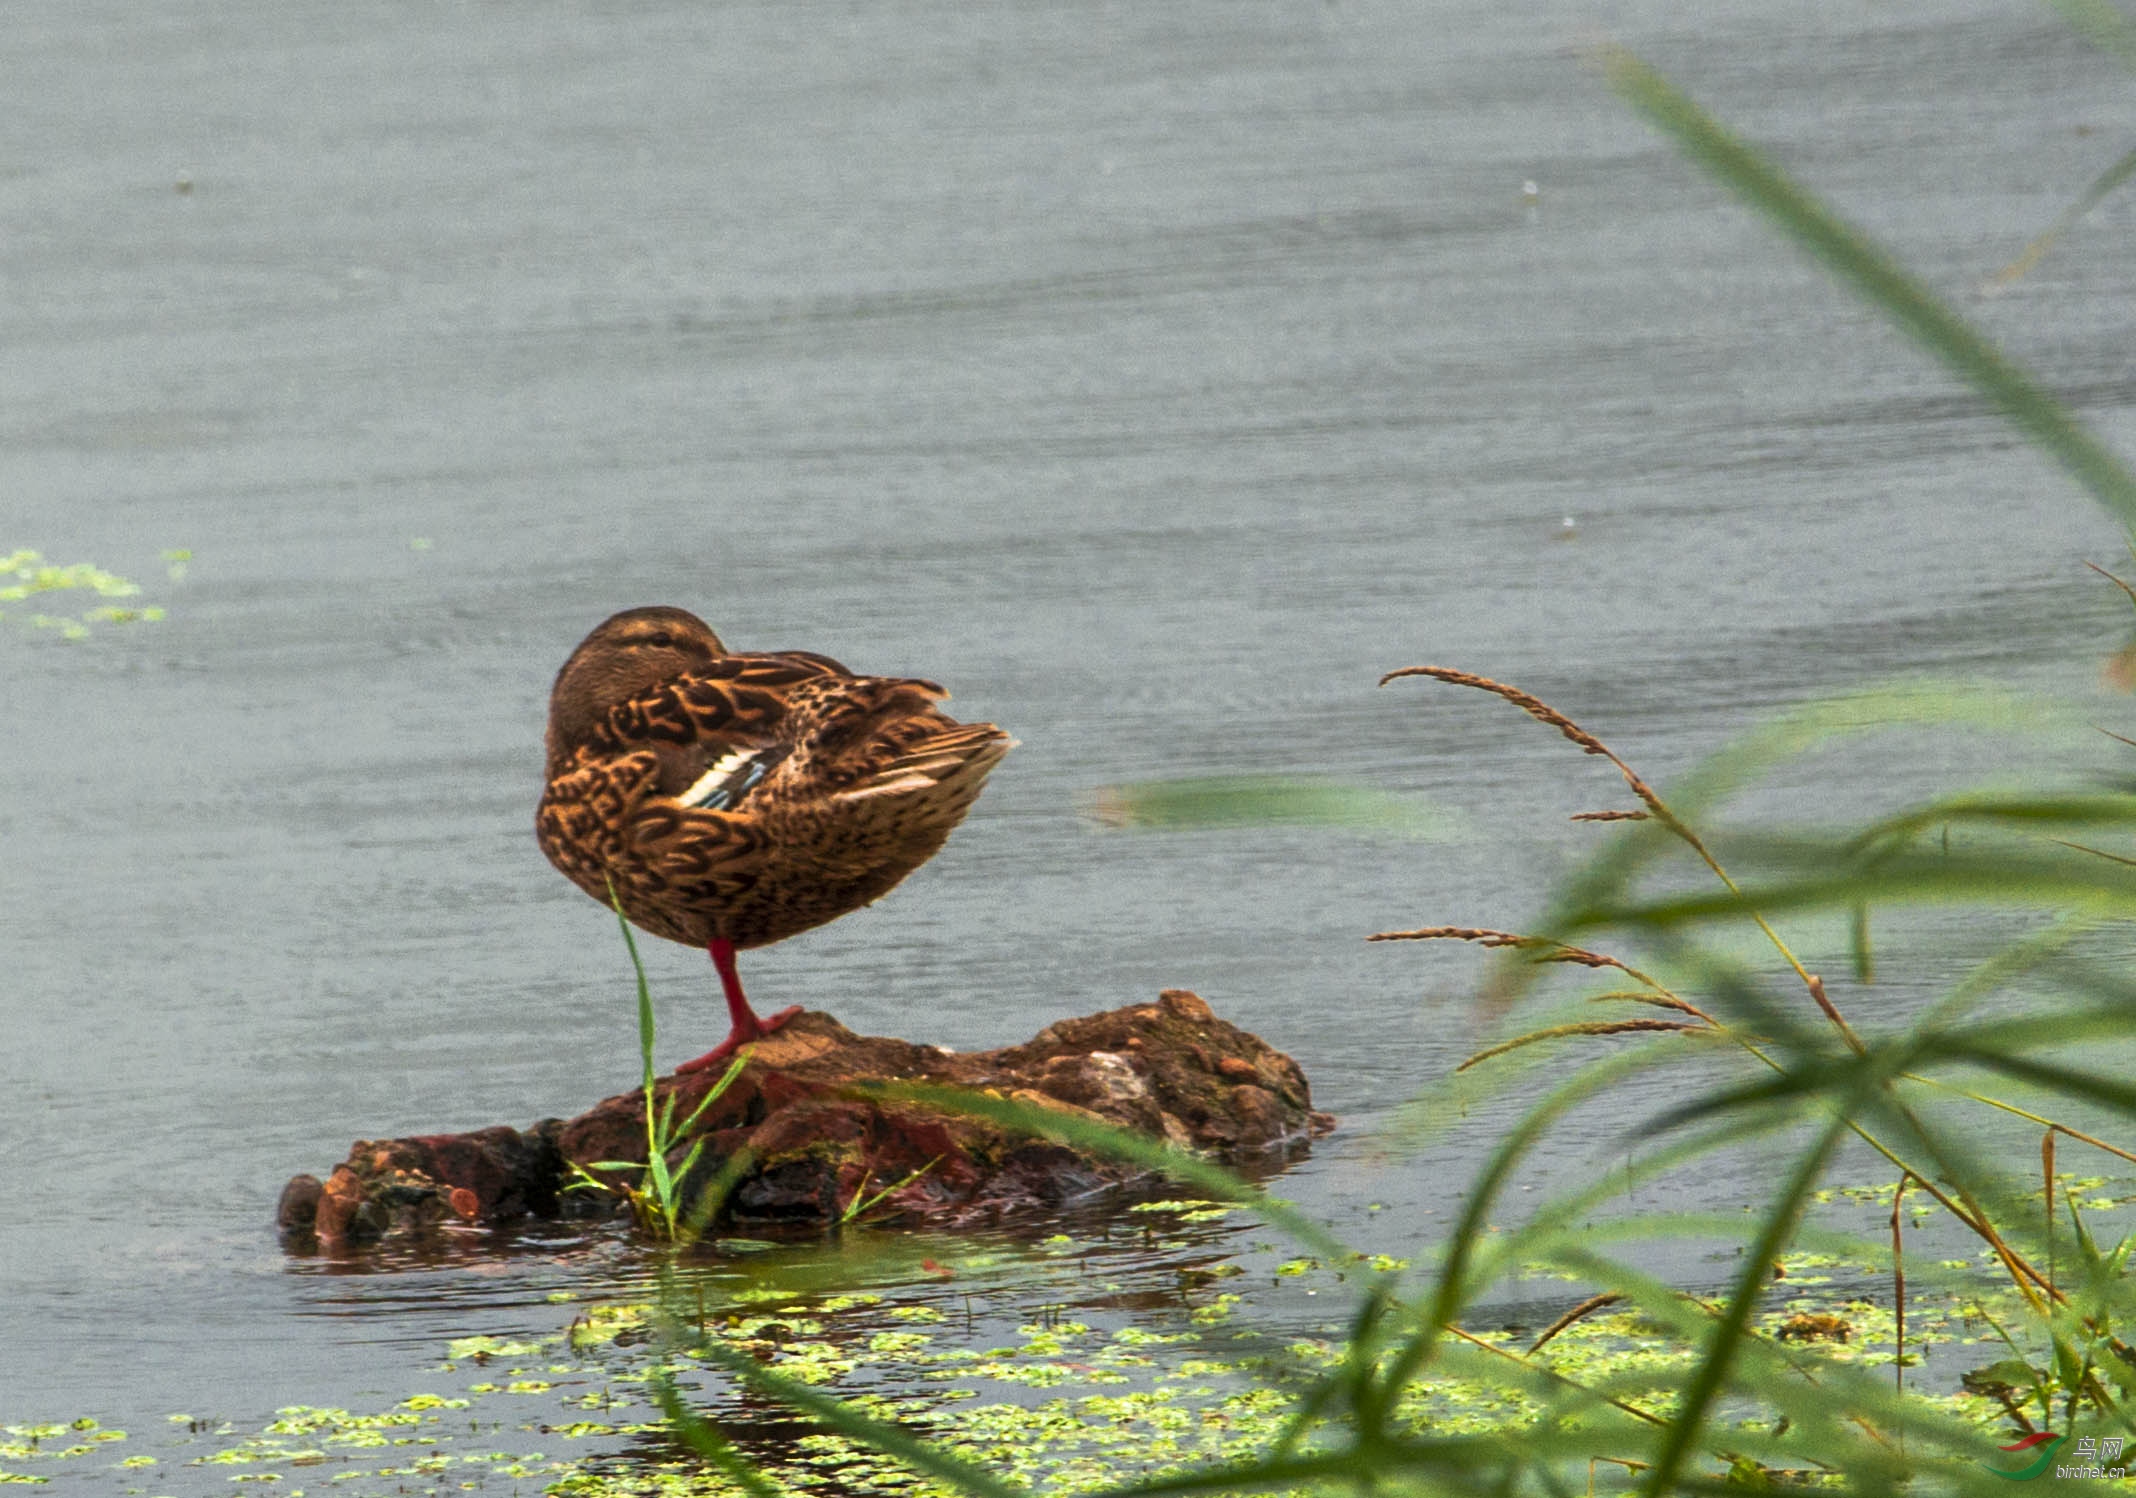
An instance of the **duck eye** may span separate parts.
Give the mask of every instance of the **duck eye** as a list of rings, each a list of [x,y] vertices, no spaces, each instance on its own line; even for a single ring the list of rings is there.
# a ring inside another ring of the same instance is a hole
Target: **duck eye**
[[[676,642],[674,636],[668,632],[662,631],[649,636],[648,643],[657,648],[671,648]]]

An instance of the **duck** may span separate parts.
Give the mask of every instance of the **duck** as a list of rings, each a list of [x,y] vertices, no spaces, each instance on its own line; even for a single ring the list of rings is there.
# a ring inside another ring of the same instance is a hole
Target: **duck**
[[[760,1017],[744,995],[734,954],[810,930],[881,898],[942,848],[1015,740],[993,723],[958,723],[936,708],[949,694],[928,679],[857,675],[827,656],[798,650],[731,654],[708,624],[681,607],[651,606],[619,611],[594,628],[567,658],[552,686],[545,739],[546,779],[536,816],[537,839],[547,859],[579,889],[653,935],[706,950],[718,974],[731,1021],[727,1038],[677,1071],[704,1070],[780,1028],[802,1011],[796,1006]]]

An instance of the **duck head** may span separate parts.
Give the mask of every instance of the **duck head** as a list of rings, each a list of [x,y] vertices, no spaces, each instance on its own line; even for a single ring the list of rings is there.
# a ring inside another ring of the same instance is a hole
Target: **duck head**
[[[654,606],[626,610],[607,619],[584,639],[560,669],[552,689],[546,749],[551,767],[557,766],[572,748],[590,737],[609,709],[664,682],[701,669],[727,653],[716,633],[695,615],[676,607]]]

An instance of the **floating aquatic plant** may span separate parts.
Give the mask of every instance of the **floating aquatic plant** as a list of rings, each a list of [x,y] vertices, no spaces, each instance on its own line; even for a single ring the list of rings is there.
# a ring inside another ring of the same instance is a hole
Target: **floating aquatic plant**
[[[135,582],[87,563],[60,565],[49,563],[38,551],[22,549],[0,558],[0,604],[13,604],[50,594],[87,592],[103,598],[137,597],[142,590]],[[0,618],[12,618],[35,629],[51,630],[70,640],[86,637],[92,625],[158,621],[166,616],[160,606],[137,607],[103,604],[74,615],[14,610],[0,611]],[[180,577],[191,552],[165,552],[173,579]]]
[[[716,1419],[733,1454],[773,1493],[944,1496],[956,1486],[919,1476],[835,1426],[811,1424],[724,1390],[733,1359],[910,1431],[1011,1487],[1069,1493],[1263,1460],[1290,1431],[1299,1399],[1357,1364],[1356,1324],[1307,1312],[1411,1267],[1384,1256],[1300,1255],[1238,1227],[1196,1221],[1209,1199],[1183,1197],[1132,1215],[1154,1235],[1133,1244],[1065,1233],[1021,1245],[885,1234],[868,1239],[881,1253],[789,1244],[748,1259],[748,1272],[683,1260],[663,1305],[644,1290],[560,1301],[547,1323],[454,1338],[419,1387],[377,1408],[290,1406],[252,1427],[180,1414],[165,1437],[121,1441],[89,1421],[17,1426],[0,1443],[0,1470],[28,1477],[112,1470],[154,1483],[144,1498],[237,1477],[367,1498],[427,1491],[720,1498],[759,1491],[669,1441],[663,1389],[689,1419]],[[2038,1415],[2028,1367],[2046,1368],[2039,1343],[2001,1348],[1989,1318],[2021,1332],[2022,1312],[1992,1262],[1923,1263],[1908,1299],[1904,1348],[1896,1344],[1892,1305],[1875,1291],[1890,1265],[1855,1229],[1876,1221],[1890,1192],[1841,1186],[1822,1205],[1749,1333],[1801,1378],[1888,1377],[1934,1366],[1953,1419],[1987,1429],[2008,1424],[2007,1397]],[[1408,1381],[1387,1414],[1391,1436],[1446,1435],[1478,1442],[1590,1396],[1663,1417],[1698,1356],[1698,1334],[1623,1297],[1598,1305],[1585,1289],[1552,1282],[1537,1303],[1563,1309],[1544,1326],[1503,1311],[1464,1329],[1463,1358]],[[2104,1176],[2079,1189],[2090,1199],[2136,1197],[2136,1180]],[[919,1253],[948,1257],[953,1278],[914,1277]],[[1988,1365],[1978,1388],[1958,1384],[1957,1368]]]

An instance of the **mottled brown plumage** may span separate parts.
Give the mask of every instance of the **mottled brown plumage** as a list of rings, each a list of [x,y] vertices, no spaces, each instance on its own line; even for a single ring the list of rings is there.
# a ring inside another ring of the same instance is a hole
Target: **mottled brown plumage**
[[[925,680],[855,676],[827,657],[803,652],[730,654],[704,622],[680,608],[652,607],[618,613],[594,630],[563,665],[551,693],[545,792],[537,814],[538,839],[551,862],[589,895],[607,905],[611,886],[631,922],[661,937],[708,948],[721,973],[735,1024],[726,1044],[689,1065],[706,1065],[784,1021],[793,1010],[761,1020],[749,1010],[733,972],[733,950],[767,944],[815,927],[881,897],[940,848],[1014,741],[992,724],[959,724],[933,707],[947,693]]]

